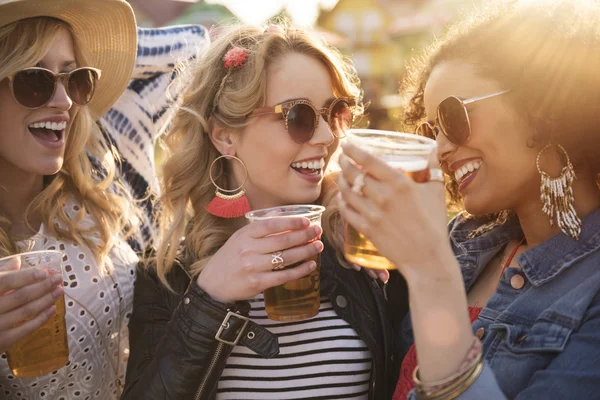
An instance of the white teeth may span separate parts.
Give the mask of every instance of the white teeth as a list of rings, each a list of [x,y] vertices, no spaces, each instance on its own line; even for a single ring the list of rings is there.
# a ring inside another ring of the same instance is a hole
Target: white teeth
[[[57,123],[55,122],[42,122],[34,123],[29,125],[30,128],[43,128],[52,130],[57,131],[61,131],[65,129],[67,125],[67,121],[65,121]]]
[[[320,161],[300,162],[296,162],[291,164],[292,168],[313,169],[320,169],[324,167],[325,165],[325,160],[323,159],[318,160]]]
[[[459,168],[455,171],[455,180],[460,183],[463,177],[472,172],[479,169],[481,167],[482,163],[481,161],[474,161],[466,164]]]

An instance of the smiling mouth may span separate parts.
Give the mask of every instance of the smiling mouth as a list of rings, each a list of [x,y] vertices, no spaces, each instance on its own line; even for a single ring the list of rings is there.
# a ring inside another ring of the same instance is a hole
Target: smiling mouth
[[[297,162],[291,164],[291,168],[302,174],[307,175],[320,175],[325,167],[325,159],[323,158],[317,161],[305,162]]]
[[[29,130],[33,135],[42,140],[50,142],[59,142],[63,139],[65,131],[67,126],[67,121],[57,123],[55,122],[45,122],[30,124],[28,127]]]
[[[482,165],[482,161],[477,160],[477,161],[468,162],[455,171],[454,175],[455,181],[459,184],[467,179],[475,173]]]

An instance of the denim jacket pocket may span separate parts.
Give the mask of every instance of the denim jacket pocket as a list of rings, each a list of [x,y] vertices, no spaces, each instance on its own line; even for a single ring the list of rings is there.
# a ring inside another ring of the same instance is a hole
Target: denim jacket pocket
[[[489,330],[497,332],[486,358],[495,372],[498,382],[506,395],[510,398],[514,398],[529,382],[535,372],[546,368],[557,355],[563,351],[574,328],[562,324],[558,321],[538,320],[530,327],[522,325],[497,324],[491,324]]]

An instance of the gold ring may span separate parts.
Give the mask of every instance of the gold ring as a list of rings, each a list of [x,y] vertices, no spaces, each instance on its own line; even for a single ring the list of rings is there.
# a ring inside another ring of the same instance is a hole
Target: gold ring
[[[272,267],[273,265],[272,271],[276,271],[281,270],[284,268],[284,261],[282,256],[283,252],[279,251],[280,252],[271,253],[271,257],[272,257],[271,261]]]
[[[430,168],[430,177],[429,181],[433,181],[438,182],[445,183],[445,181],[442,170],[439,168]]]
[[[367,173],[363,171],[358,175],[356,177],[353,182],[353,184],[351,190],[355,193],[361,196],[363,195],[363,191],[365,184],[365,180]]]

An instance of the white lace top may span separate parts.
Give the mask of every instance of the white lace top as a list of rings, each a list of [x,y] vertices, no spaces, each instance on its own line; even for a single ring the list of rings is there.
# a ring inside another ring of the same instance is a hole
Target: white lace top
[[[63,252],[63,272],[66,312],[66,325],[69,347],[69,361],[66,366],[50,374],[34,378],[15,378],[9,369],[5,353],[0,360],[0,398],[15,399],[51,399],[55,400],[88,399],[117,400],[121,392],[120,384],[124,383],[126,364],[129,352],[127,327],[132,307],[135,272],[138,257],[125,240],[119,239],[109,254],[114,270],[110,275],[105,274],[101,276],[99,266],[89,249],[48,236],[43,225],[37,235],[32,238],[35,242],[33,250],[58,250]],[[79,208],[73,200],[63,206],[68,215],[74,216]],[[88,225],[93,222],[88,215],[83,222]]]

